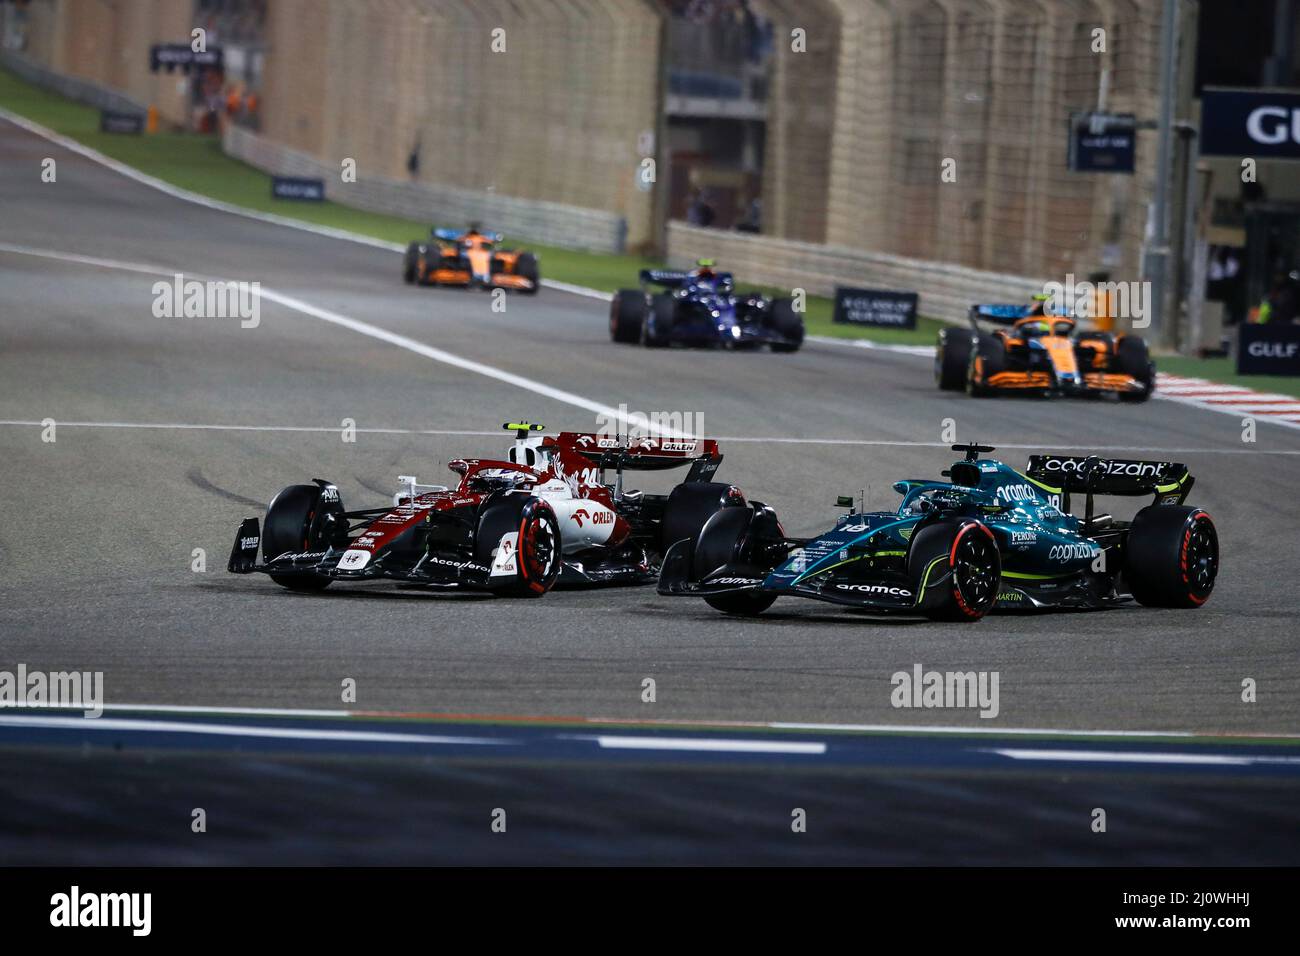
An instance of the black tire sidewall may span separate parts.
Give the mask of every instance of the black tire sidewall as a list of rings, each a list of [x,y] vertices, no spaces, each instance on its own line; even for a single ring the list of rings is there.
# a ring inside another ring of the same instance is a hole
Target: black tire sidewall
[[[783,343],[774,343],[771,347],[773,352],[796,352],[802,345],[805,335],[805,325],[802,317],[794,308],[793,298],[785,297],[773,299],[766,319],[770,329],[789,340]]]
[[[1202,595],[1192,590],[1181,569],[1186,534],[1194,523],[1205,520],[1214,534],[1216,563],[1219,555],[1217,532],[1209,515],[1201,509],[1187,506],[1151,505],[1140,510],[1134,517],[1126,542],[1123,579],[1133,597],[1144,606],[1168,608],[1193,608],[1204,604],[1213,593],[1214,580]]]
[[[959,329],[940,329],[936,349],[936,364],[935,371],[936,383],[941,390],[960,391],[965,385],[971,359],[971,335]]]
[[[610,311],[610,332],[611,340],[618,343],[631,344],[639,342],[645,317],[646,307],[644,294],[635,290],[619,290],[611,300]]]

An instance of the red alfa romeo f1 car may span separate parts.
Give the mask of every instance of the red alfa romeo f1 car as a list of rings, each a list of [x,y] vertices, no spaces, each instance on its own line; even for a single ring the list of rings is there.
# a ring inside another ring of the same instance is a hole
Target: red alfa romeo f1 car
[[[285,488],[271,501],[261,527],[256,517],[243,521],[227,566],[231,573],[264,572],[285,588],[318,592],[336,581],[390,578],[439,588],[460,587],[524,596],[540,596],[556,585],[651,582],[656,578],[663,554],[677,541],[696,538],[704,525],[719,509],[750,507],[734,486],[711,481],[722,459],[715,441],[702,439],[634,438],[571,432],[542,437],[542,426],[523,422],[504,425],[517,436],[505,459],[455,459],[447,467],[460,478],[454,487],[419,483],[415,476],[398,476],[402,484],[390,506],[346,511],[337,486],[323,479]],[[686,479],[665,496],[624,489],[624,471],[670,469],[689,465]]]

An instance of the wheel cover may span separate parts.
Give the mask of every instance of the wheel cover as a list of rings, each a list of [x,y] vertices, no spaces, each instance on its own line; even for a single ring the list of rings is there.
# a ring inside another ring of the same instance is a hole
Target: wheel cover
[[[999,583],[996,567],[995,555],[996,545],[984,534],[973,528],[963,534],[955,549],[952,561],[954,586],[961,604],[977,613],[988,610],[996,601]]]
[[[1212,591],[1218,568],[1218,550],[1217,533],[1208,515],[1195,515],[1185,532],[1180,562],[1182,575],[1194,599],[1203,600]]]
[[[528,584],[538,590],[546,590],[558,567],[559,553],[557,542],[556,528],[547,511],[536,511],[524,519],[519,533],[519,558],[521,575]]]

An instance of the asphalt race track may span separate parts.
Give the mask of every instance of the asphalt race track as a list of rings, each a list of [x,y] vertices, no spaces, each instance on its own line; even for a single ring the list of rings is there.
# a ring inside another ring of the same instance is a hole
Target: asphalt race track
[[[1170,731],[1254,735],[1300,734],[1300,669],[1294,611],[1300,563],[1300,431],[1260,420],[1256,443],[1244,444],[1239,419],[1161,400],[1138,406],[953,397],[935,390],[929,361],[915,355],[815,343],[792,355],[646,350],[609,342],[606,301],[548,289],[493,313],[489,295],[402,286],[397,253],[198,207],[159,193],[0,121],[0,644],[5,668],[103,671],[107,700],[121,704],[338,709],[343,679],[356,680],[356,708],[372,711],[596,718]],[[1012,463],[1035,451],[1094,452],[1185,461],[1198,479],[1190,500],[1216,517],[1223,565],[1212,601],[1194,613],[1127,608],[1052,616],[997,616],[968,627],[864,616],[786,599],[757,621],[726,619],[700,602],[660,599],[651,588],[558,592],[536,601],[427,593],[380,584],[294,595],[261,576],[228,576],[224,566],[240,519],[257,514],[281,486],[319,476],[337,481],[349,508],[383,504],[402,473],[440,482],[449,457],[503,453],[509,439],[499,424],[521,417],[558,429],[595,429],[595,407],[625,404],[632,410],[695,412],[726,455],[719,476],[778,509],[790,535],[813,534],[831,521],[836,496],[865,489],[869,507],[893,506],[893,480],[935,475],[953,460],[940,431],[953,418],[959,439],[992,443]],[[994,721],[970,711],[894,709],[889,676],[919,663],[927,669],[999,671],[1002,703]],[[174,273],[262,283],[260,325],[241,329],[238,319],[154,318],[152,285]],[[416,341],[425,354],[338,323],[341,318]],[[40,160],[58,156],[58,184],[40,183]],[[1243,679],[1257,681],[1258,702],[1242,703]],[[657,681],[657,702],[641,701],[645,677]],[[56,420],[57,441],[41,441],[44,419]],[[205,550],[206,572],[191,570],[194,548]],[[356,421],[355,443],[341,440],[344,419]]]

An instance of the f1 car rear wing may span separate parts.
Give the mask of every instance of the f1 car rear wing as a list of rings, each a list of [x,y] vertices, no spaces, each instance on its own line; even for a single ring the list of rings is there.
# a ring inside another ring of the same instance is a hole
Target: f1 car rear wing
[[[977,304],[970,307],[969,316],[972,321],[983,320],[999,324],[1010,325],[1022,318],[1026,318],[1035,314],[1035,307],[1031,305],[1017,304]]]
[[[1097,456],[1034,455],[1029,458],[1026,473],[1028,477],[1059,490],[1062,495],[1063,510],[1070,512],[1070,493],[1084,493],[1087,497],[1085,522],[1091,523],[1094,495],[1127,496],[1154,495],[1153,504],[1183,504],[1195,481],[1185,465],[1177,462],[1101,458]]]
[[[476,232],[476,230],[461,230],[435,227],[431,231],[432,236],[437,239],[450,242],[458,241],[471,232]],[[476,233],[493,242],[500,243],[504,237],[498,233],[479,231]]]
[[[651,285],[656,285],[666,288],[678,288],[685,284],[691,275],[687,272],[678,270],[642,269],[637,276],[642,286]]]
[[[678,288],[687,284],[692,277],[692,272],[677,270],[641,269],[638,276],[641,286],[655,285],[665,288]],[[716,272],[713,277],[718,281],[732,281],[732,274],[728,272]]]
[[[546,441],[576,451],[603,469],[612,467],[618,470],[661,470],[691,465],[686,481],[709,481],[723,460],[717,442],[711,439],[646,437],[640,438],[593,433],[562,432]]]

